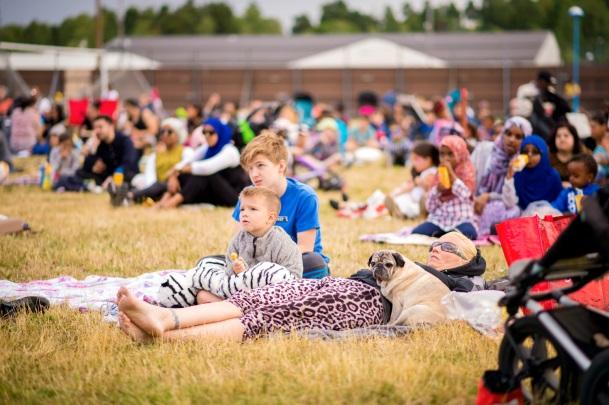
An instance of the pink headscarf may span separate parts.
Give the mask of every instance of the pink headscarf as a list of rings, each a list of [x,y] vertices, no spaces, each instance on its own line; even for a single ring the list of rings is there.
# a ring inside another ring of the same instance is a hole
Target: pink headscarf
[[[455,156],[456,160],[456,166],[453,168],[457,177],[469,188],[473,195],[475,191],[476,181],[476,174],[475,169],[471,161],[466,142],[460,136],[450,135],[442,139],[440,146],[445,146],[449,148]]]

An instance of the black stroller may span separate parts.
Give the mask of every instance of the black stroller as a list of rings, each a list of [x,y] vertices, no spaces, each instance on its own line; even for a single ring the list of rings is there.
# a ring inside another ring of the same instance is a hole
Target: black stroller
[[[499,304],[506,307],[509,316],[505,325],[505,334],[500,346],[498,359],[500,375],[513,387],[520,385],[524,399],[531,403],[560,403],[579,402],[583,404],[609,404],[609,313],[586,306],[572,300],[567,295],[609,272],[609,188],[605,187],[594,197],[584,199],[583,210],[565,230],[542,258],[535,261],[518,261],[509,268],[511,286]],[[573,283],[569,286],[540,293],[531,293],[531,287],[541,281],[560,280],[570,278]],[[555,309],[545,310],[539,302],[552,299],[556,304]],[[520,307],[527,308],[528,315],[517,315]]]

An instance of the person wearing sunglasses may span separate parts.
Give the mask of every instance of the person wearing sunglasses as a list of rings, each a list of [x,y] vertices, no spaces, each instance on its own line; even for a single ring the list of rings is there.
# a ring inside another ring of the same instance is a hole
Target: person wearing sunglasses
[[[204,139],[203,145],[198,148],[186,159],[175,165],[168,177],[168,190],[158,204],[159,208],[175,208],[182,204],[188,204],[205,203],[222,206],[234,206],[238,200],[238,196],[242,189],[250,183],[247,175],[240,165],[240,156],[239,152],[232,142],[232,130],[218,119],[214,118],[209,118],[202,123],[202,132]]]
[[[482,276],[486,268],[486,264],[485,259],[481,256],[479,251],[470,239],[461,233],[456,231],[447,233],[431,244],[426,263],[417,263],[422,268],[438,278],[452,291],[465,292],[476,290],[485,289],[486,285]]]
[[[516,172],[516,165],[510,164],[504,185],[503,197],[507,207],[516,206],[532,215],[537,212],[543,213],[543,206],[551,207],[549,202],[554,201],[563,189],[559,173],[550,165],[549,150],[545,141],[539,135],[532,135],[523,139],[520,149],[520,153],[526,155],[528,161],[525,167],[520,171]],[[527,209],[531,204],[531,209]]]
[[[133,202],[140,203],[149,198],[157,202],[167,191],[167,185],[169,176],[174,166],[188,156],[188,151],[182,145],[187,135],[186,128],[183,122],[176,118],[165,118],[161,124],[161,128],[157,143],[155,152],[146,161],[146,165],[143,173],[136,176],[131,184],[137,189],[127,195]]]

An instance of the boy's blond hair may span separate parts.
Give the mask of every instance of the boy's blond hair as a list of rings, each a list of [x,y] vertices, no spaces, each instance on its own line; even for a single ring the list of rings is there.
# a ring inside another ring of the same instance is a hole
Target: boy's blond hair
[[[240,161],[243,168],[247,171],[247,167],[251,164],[256,156],[261,155],[269,159],[272,163],[277,164],[282,160],[287,162],[288,158],[288,151],[283,139],[273,132],[271,131],[265,130],[246,145],[243,151],[242,150]]]
[[[242,198],[261,197],[264,201],[265,205],[270,211],[275,212],[278,216],[281,209],[281,203],[279,198],[276,193],[269,189],[270,188],[262,187],[246,186],[241,192],[239,196],[240,203],[244,199]]]

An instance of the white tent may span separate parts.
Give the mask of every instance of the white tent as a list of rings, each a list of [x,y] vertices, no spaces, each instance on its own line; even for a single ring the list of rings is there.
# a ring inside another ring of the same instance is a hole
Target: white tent
[[[289,62],[290,68],[299,69],[335,69],[358,68],[442,68],[447,66],[446,61],[382,38],[368,38],[349,44]]]
[[[99,68],[103,70],[156,70],[161,65],[156,61],[130,52],[108,51],[101,49],[77,48],[46,46],[0,42],[0,50],[3,54],[0,60],[0,69],[27,70],[38,70],[42,71],[57,70],[95,70]]]

